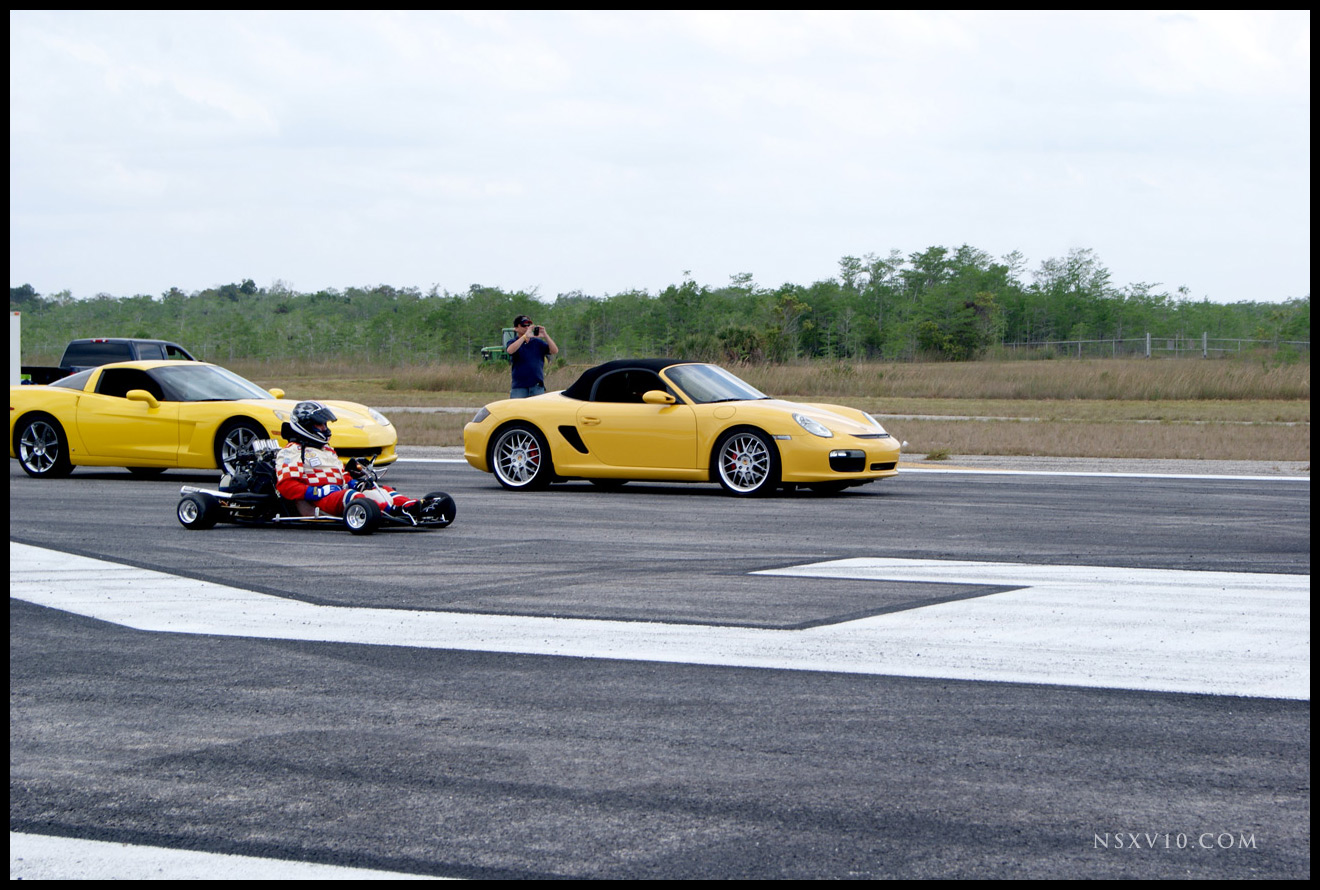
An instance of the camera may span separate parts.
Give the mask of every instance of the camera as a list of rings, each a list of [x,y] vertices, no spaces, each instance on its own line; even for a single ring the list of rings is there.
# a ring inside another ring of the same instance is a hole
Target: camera
[[[541,336],[543,332],[543,327],[538,325],[533,327],[533,336]]]

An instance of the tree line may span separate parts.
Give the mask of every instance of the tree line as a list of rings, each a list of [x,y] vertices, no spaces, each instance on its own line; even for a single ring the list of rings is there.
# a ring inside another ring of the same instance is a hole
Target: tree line
[[[1172,295],[1146,282],[1117,287],[1093,250],[1076,249],[1029,272],[1020,253],[997,259],[965,244],[958,248],[932,247],[918,253],[842,257],[837,276],[807,285],[759,286],[750,274],[735,275],[720,288],[697,283],[689,274],[655,294],[634,290],[599,297],[574,291],[547,302],[534,293],[473,284],[463,293],[383,285],[297,293],[280,282],[261,288],[249,279],[187,294],[175,287],[160,295],[73,297],[67,292],[44,296],[27,284],[11,288],[11,310],[23,311],[24,361],[58,356],[68,339],[89,336],[131,336],[173,340],[211,360],[350,356],[373,362],[402,363],[435,360],[478,360],[483,346],[500,344],[500,331],[522,312],[548,327],[569,361],[587,363],[618,357],[653,355],[736,362],[780,362],[807,359],[974,360],[1011,344],[1057,340],[1098,340],[1140,337],[1200,337],[1309,342],[1309,295],[1280,303],[1248,302],[1225,304],[1189,300],[1184,288]]]

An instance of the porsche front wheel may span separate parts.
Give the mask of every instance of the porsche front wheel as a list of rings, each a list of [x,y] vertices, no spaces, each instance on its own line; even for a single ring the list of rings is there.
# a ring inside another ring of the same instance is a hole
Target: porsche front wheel
[[[506,489],[515,490],[541,489],[549,485],[553,474],[553,468],[548,446],[540,431],[529,424],[513,424],[497,434],[491,446],[490,457],[490,466],[500,484]]]
[[[778,487],[780,474],[778,452],[773,442],[766,434],[754,429],[743,429],[727,432],[716,445],[714,460],[716,478],[726,491],[736,496],[750,497],[767,495]]]
[[[70,458],[67,438],[58,421],[45,414],[23,420],[15,434],[15,452],[25,473],[33,477],[44,478],[55,478],[69,475],[74,470]]]

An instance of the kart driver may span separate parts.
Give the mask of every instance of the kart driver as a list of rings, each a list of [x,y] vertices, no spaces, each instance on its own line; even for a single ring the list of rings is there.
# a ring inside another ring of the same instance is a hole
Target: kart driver
[[[330,433],[328,423],[338,418],[327,406],[315,401],[301,401],[294,408],[291,421],[285,424],[282,433],[289,443],[276,455],[276,490],[285,499],[307,504],[306,513],[311,514],[314,508],[326,514],[342,516],[348,501],[354,497],[357,483],[351,476],[357,465],[356,459],[350,460],[347,473],[335,451],[329,444]],[[397,494],[391,489],[381,486],[389,501],[383,508],[390,510],[405,510],[420,504],[418,500]]]

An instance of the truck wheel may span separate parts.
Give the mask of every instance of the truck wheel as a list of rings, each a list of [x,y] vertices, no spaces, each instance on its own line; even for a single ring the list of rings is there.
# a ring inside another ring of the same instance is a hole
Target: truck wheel
[[[47,415],[36,415],[23,420],[15,431],[14,450],[24,471],[30,476],[40,478],[57,478],[67,476],[72,472],[73,466],[70,460],[67,437],[58,421]]]

